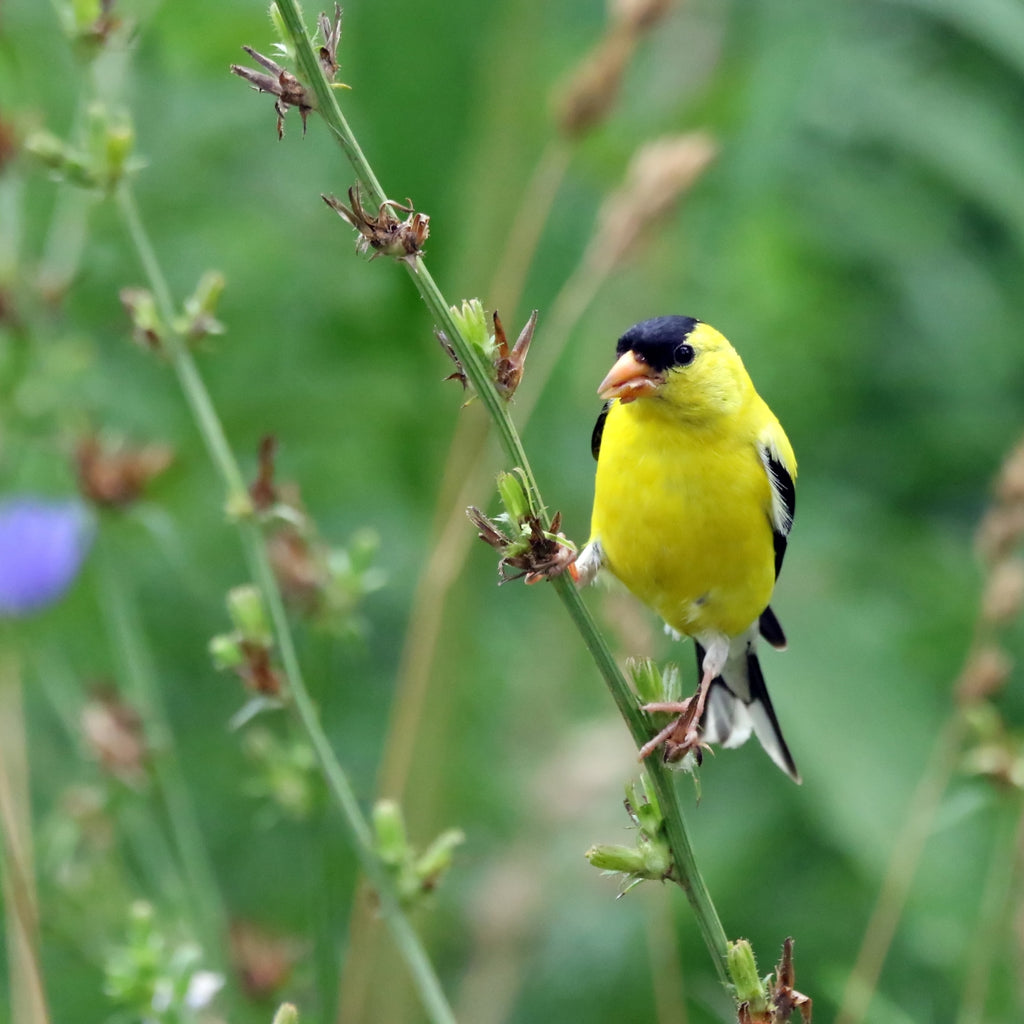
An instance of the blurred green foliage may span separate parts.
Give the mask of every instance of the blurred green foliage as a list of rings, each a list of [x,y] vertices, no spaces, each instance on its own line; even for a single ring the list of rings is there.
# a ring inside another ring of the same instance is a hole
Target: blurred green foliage
[[[501,309],[510,331],[540,309],[534,352],[545,347],[545,314],[589,239],[595,213],[641,143],[668,133],[707,129],[721,153],[682,205],[607,283],[577,326],[524,437],[542,488],[574,540],[585,541],[593,470],[587,443],[616,336],[638,319],[669,312],[695,314],[727,333],[788,432],[800,460],[798,515],[776,601],[791,649],[764,662],[777,710],[806,783],[797,789],[752,745],[707,759],[691,821],[699,859],[729,935],[750,938],[766,971],[786,935],[795,936],[797,984],[833,1020],[897,837],[971,642],[982,579],[971,544],[1002,457],[1024,430],[1024,132],[1024,9],[1014,0],[696,0],[679,4],[636,53],[611,116],[576,145],[517,310]],[[169,730],[240,959],[272,963],[229,1008],[231,1022],[266,1021],[285,997],[311,1022],[336,1019],[340,977],[365,987],[357,1020],[419,1021],[400,963],[368,913],[347,933],[357,891],[354,862],[333,809],[280,716],[228,730],[247,694],[208,662],[208,639],[229,629],[223,595],[245,579],[239,544],[223,516],[223,495],[168,367],[134,344],[117,293],[143,278],[111,203],[91,203],[82,257],[66,297],[47,303],[34,284],[75,247],[66,197],[25,155],[0,168],[0,492],[70,493],[75,441],[91,433],[173,445],[175,461],[134,508],[102,514],[96,552],[64,604],[19,626],[45,972],[54,1021],[106,1020],[114,1009],[103,992],[104,956],[125,944],[133,900],[146,899],[166,929],[194,935],[197,894],[166,845],[167,795],[150,774],[127,780],[107,771],[81,736],[81,712],[95,685],[116,680],[138,702],[109,588],[121,593],[167,709]],[[435,539],[436,508],[455,422],[484,419],[463,397],[404,271],[354,256],[351,234],[318,198],[351,185],[347,164],[314,117],[305,136],[293,111],[279,144],[271,102],[227,74],[243,43],[268,51],[271,26],[258,2],[116,4],[139,28],[119,92],[135,121],[139,203],[179,302],[209,268],[228,281],[217,312],[228,333],[204,342],[200,363],[234,448],[254,477],[260,437],[278,436],[278,479],[296,481],[321,538],[334,546],[370,526],[388,585],[364,598],[360,635],[300,627],[301,656],[337,753],[370,806],[415,589]],[[584,850],[623,835],[622,785],[636,771],[629,742],[582,647],[545,588],[495,587],[494,554],[479,544],[450,594],[402,806],[416,848],[453,825],[467,836],[430,910],[417,919],[462,1021],[720,1021],[728,1011],[683,897],[651,882],[615,902],[616,884],[587,867]],[[532,167],[553,134],[552,98],[601,32],[606,12],[597,0],[349,4],[339,53],[344,107],[385,188],[432,215],[426,259],[451,301],[486,294]],[[992,932],[984,924],[1021,802],[989,781],[959,775],[946,794],[872,1005],[871,1021],[1020,1020],[1020,870],[1007,871]],[[38,129],[73,135],[89,72],[59,30],[58,5],[11,0],[0,8],[0,117],[19,139]],[[593,593],[623,653],[691,661],[618,596]],[[959,1010],[976,950],[994,935],[998,946],[987,1004]],[[998,706],[1012,729],[1024,713],[1018,676]],[[283,777],[303,798],[274,807]]]

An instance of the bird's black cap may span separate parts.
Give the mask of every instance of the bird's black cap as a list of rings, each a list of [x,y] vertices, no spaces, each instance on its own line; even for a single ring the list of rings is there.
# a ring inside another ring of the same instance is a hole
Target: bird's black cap
[[[619,338],[616,351],[619,356],[631,350],[653,369],[660,371],[687,364],[694,359],[694,350],[687,342],[688,337],[699,322],[695,317],[674,315],[654,318],[637,323]]]

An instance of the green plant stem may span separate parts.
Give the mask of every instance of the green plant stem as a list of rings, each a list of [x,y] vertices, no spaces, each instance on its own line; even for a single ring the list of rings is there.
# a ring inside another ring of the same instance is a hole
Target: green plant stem
[[[0,894],[3,898],[11,1019],[19,1024],[49,1024],[50,1020],[39,948],[39,910],[32,845],[31,805],[29,795],[29,764],[22,697],[21,664],[14,651],[6,648],[7,635],[0,631]]]
[[[685,891],[721,981],[727,985],[728,977],[726,966],[727,937],[698,866],[682,813],[672,774],[657,757],[647,759],[645,768],[654,786],[665,822],[668,841],[672,850],[676,881]],[[552,582],[596,663],[636,744],[641,747],[650,737],[650,724],[638,706],[634,693],[622,674],[603,636],[573,583],[564,574]]]
[[[128,183],[123,183],[117,190],[118,205],[154,295],[160,317],[165,325],[164,346],[211,458],[228,492],[228,507],[233,511],[251,574],[259,588],[272,621],[291,706],[309,740],[329,788],[338,805],[361,866],[377,893],[380,913],[389,926],[397,948],[407,964],[429,1018],[435,1024],[454,1024],[454,1017],[429,958],[400,905],[389,875],[374,849],[372,832],[362,813],[352,787],[327,738],[302,673],[284,603],[269,560],[258,522],[254,518],[241,470],[231,450],[212,399],[206,389],[184,338],[174,329],[175,311],[168,287]]]
[[[164,343],[173,368],[213,461],[227,488],[229,508],[239,511],[248,504],[248,492],[211,398],[202,381],[184,340],[173,327],[176,314],[169,287],[143,223],[130,185],[125,180],[116,191],[116,198],[121,215],[147,278],[165,329]]]
[[[451,308],[421,258],[405,264],[414,283],[437,325],[449,338],[478,397],[487,410],[497,430],[500,442],[513,464],[523,469],[531,502],[539,512],[542,508],[539,491],[520,439],[508,416],[504,400],[492,383],[489,370],[474,346],[464,339],[452,315]],[[388,198],[357,141],[338,104],[335,91],[325,77],[307,36],[298,4],[293,0],[280,0],[277,5],[292,39],[302,80],[314,93],[318,111],[346,154],[362,187],[364,196],[377,207]]]
[[[983,1024],[992,972],[1004,949],[1002,945],[1011,932],[1010,920],[1018,903],[1013,899],[1020,873],[1024,830],[1024,820],[1019,792],[1011,792],[1000,795],[990,864],[983,892],[978,921],[966,952],[967,968],[956,1024]]]
[[[122,662],[125,681],[141,714],[153,756],[151,761],[155,778],[165,804],[172,839],[186,882],[186,891],[193,915],[199,923],[205,955],[218,971],[226,971],[227,916],[178,758],[173,735],[142,624],[117,570],[105,539],[101,536],[97,554],[102,609],[107,621],[112,644]]]
[[[863,937],[857,959],[846,985],[835,1024],[860,1024],[865,1019],[906,902],[915,873],[942,799],[955,769],[966,729],[964,715],[956,708],[938,732],[928,761],[905,813],[903,825],[895,840],[887,872],[875,906]]]
[[[524,473],[531,507],[547,521],[544,505],[524,449],[506,406],[476,348],[462,336],[447,303],[421,258],[408,265],[411,278],[438,326],[446,333],[476,393],[492,419],[505,456]],[[727,984],[726,964],[727,938],[695,860],[673,781],[665,768],[654,759],[646,765],[662,807],[679,883],[689,899],[720,979]],[[340,109],[334,91],[324,75],[309,41],[296,0],[278,0],[278,7],[292,39],[302,80],[314,92],[317,109],[342,147],[370,200],[379,206],[387,198]],[[553,581],[556,591],[590,651],[635,741],[641,746],[649,737],[650,727],[597,626],[571,581],[564,576]]]

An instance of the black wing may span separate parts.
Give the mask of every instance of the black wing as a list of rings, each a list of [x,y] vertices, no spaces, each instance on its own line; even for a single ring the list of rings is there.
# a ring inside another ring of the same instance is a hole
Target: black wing
[[[598,417],[592,433],[591,444],[591,449],[594,459],[598,460],[605,423],[611,403],[610,401],[604,404]]]
[[[782,461],[774,456],[768,446],[760,444],[759,453],[768,475],[772,492],[772,503],[771,514],[775,560],[776,579],[781,569],[795,512],[795,485],[791,474]]]

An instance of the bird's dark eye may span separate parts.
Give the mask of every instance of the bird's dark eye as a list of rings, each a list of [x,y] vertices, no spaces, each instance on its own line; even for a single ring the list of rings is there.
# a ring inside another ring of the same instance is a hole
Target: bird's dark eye
[[[677,346],[673,352],[673,364],[677,366],[685,366],[691,363],[695,357],[695,349],[689,344],[684,343]]]

